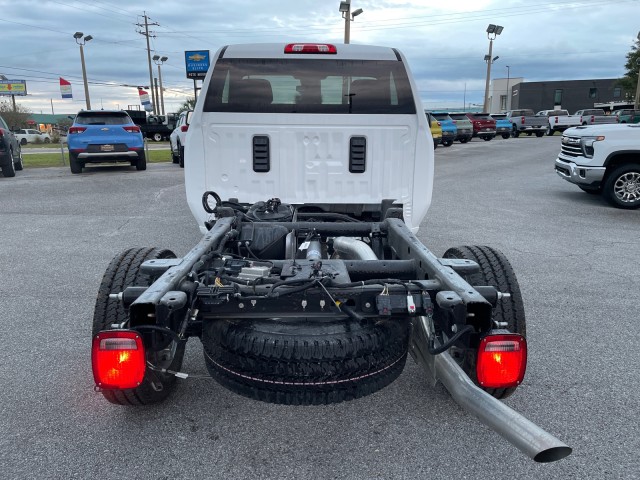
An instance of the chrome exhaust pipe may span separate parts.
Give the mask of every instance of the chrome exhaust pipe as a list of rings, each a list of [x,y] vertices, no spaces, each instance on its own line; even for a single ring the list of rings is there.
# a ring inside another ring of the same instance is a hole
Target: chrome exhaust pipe
[[[371,248],[364,242],[350,237],[336,237],[333,241],[333,246],[336,252],[337,252],[346,258],[362,260],[378,260],[378,258]]]
[[[558,439],[536,425],[523,416],[475,385],[453,358],[447,352],[434,356],[428,353],[427,344],[429,328],[425,317],[417,317],[414,326],[410,350],[414,359],[426,369],[434,383],[439,379],[449,392],[455,401],[469,413],[473,415],[535,461],[540,462],[553,462],[571,455],[572,449]]]

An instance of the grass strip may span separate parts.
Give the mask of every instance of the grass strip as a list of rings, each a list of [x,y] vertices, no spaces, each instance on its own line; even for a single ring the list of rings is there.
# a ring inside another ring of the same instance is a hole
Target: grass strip
[[[64,152],[48,153],[41,153],[27,154],[23,155],[23,164],[25,168],[54,167],[69,166],[68,151],[64,150]],[[147,156],[147,163],[154,163],[171,162],[171,150],[149,150]]]

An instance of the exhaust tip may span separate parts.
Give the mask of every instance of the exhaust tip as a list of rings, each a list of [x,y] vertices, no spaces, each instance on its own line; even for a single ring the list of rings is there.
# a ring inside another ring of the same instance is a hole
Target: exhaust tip
[[[572,449],[565,445],[547,449],[542,451],[536,455],[533,459],[534,461],[542,463],[546,463],[555,461],[560,460],[568,456],[572,453]]]

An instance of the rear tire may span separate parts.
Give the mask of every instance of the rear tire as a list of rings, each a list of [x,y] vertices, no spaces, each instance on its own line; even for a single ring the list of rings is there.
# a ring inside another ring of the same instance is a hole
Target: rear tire
[[[547,127],[546,134],[548,136],[553,136],[555,134],[555,130],[550,127]]]
[[[23,163],[23,159],[21,149],[21,147],[18,152],[18,159],[17,161],[18,162],[14,161],[14,167],[16,171],[22,171],[24,167]]]
[[[184,168],[185,157],[184,154],[184,148],[182,145],[178,144],[179,154],[179,164],[180,168]]]
[[[376,392],[396,379],[405,367],[411,324],[407,318],[377,319],[360,322],[349,319],[334,321],[311,321],[303,319],[277,319],[237,320],[229,319],[209,321],[203,327],[202,339],[206,365],[212,377],[225,387],[243,396],[271,403],[299,405],[337,403],[354,399]]]
[[[77,154],[71,153],[69,153],[69,164],[72,174],[81,174],[84,166],[83,163],[78,160]]]
[[[447,141],[443,141],[442,144],[445,147],[449,147],[453,144],[453,140],[445,140]]]
[[[512,132],[512,136],[515,138],[518,138],[520,135],[520,131],[516,128],[518,127],[513,126]]]
[[[92,339],[99,331],[112,329],[111,324],[120,324],[128,320],[128,311],[120,301],[109,297],[111,293],[120,293],[130,286],[149,286],[152,280],[140,273],[140,267],[144,261],[163,258],[175,258],[175,254],[168,250],[152,248],[131,248],[114,257],[107,268],[99,288],[95,304],[92,331]],[[167,398],[173,389],[176,381],[176,376],[152,371],[147,368],[142,384],[137,388],[120,390],[112,389],[104,389],[101,393],[111,403],[122,405],[145,405],[159,402]],[[181,367],[184,354],[184,342],[176,347],[173,359],[166,368],[177,372]],[[159,353],[147,351],[147,361],[157,364],[163,361],[157,355],[162,355],[164,351]]]
[[[163,140],[163,138],[162,134],[158,133],[154,133],[152,136],[152,139],[157,142],[159,142]]]
[[[503,139],[507,139],[510,138],[510,134],[506,133],[503,133],[502,136]]]
[[[464,138],[462,138],[458,141],[463,144],[467,143],[470,139],[471,138],[466,137]]]
[[[23,146],[27,144],[28,143],[26,139],[24,138],[23,137],[20,141],[20,145],[24,145]]]
[[[147,166],[145,152],[141,152],[137,155],[139,155],[138,159],[136,163],[136,168],[138,171],[142,171],[146,170]]]
[[[9,160],[6,165],[2,166],[2,172],[3,176],[8,178],[13,177],[15,177],[16,173],[16,169],[15,166],[12,152],[10,150],[9,155]]]
[[[511,265],[502,253],[488,246],[464,246],[448,249],[443,256],[449,258],[467,259],[475,261],[480,267],[480,272],[464,276],[465,280],[471,285],[488,285],[496,287],[499,292],[510,293],[511,297],[501,299],[493,310],[492,320],[507,323],[506,329],[513,333],[519,334],[526,338],[526,323],[524,305],[518,281]],[[463,356],[461,366],[470,378],[477,384],[476,367],[477,350],[473,350],[472,354]],[[498,389],[480,387],[488,393],[498,399],[506,398],[515,392],[516,387]]]
[[[536,137],[538,137],[539,138],[544,136],[544,132],[542,131],[536,131],[535,133]]]

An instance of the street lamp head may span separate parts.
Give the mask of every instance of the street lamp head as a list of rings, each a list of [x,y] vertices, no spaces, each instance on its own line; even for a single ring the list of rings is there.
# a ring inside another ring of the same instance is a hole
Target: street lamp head
[[[88,35],[84,37],[84,41],[87,42],[93,39],[94,38],[90,35]]]
[[[83,32],[77,32],[72,36],[76,39],[79,39],[83,37]]]
[[[159,55],[155,55],[151,58],[155,61],[159,60],[160,58],[160,56]]]
[[[501,26],[497,25],[495,29],[495,33],[496,35],[500,35],[501,34],[503,30],[503,26]]]
[[[168,59],[168,57],[166,56],[164,56],[160,58],[161,63],[162,62],[166,62]]]
[[[490,55],[486,54],[484,57],[484,61],[489,61],[491,59]]]
[[[352,13],[352,17],[355,17],[363,13],[363,9],[361,8],[359,8],[353,12]]]
[[[345,13],[343,12],[348,12],[350,9],[350,0],[343,0],[342,2],[341,0],[339,7],[339,11]]]
[[[496,61],[498,58],[499,60],[499,56],[495,56],[492,60],[492,63]]]
[[[494,33],[496,29],[496,25],[492,24],[489,24],[486,30],[487,33],[490,34]]]

